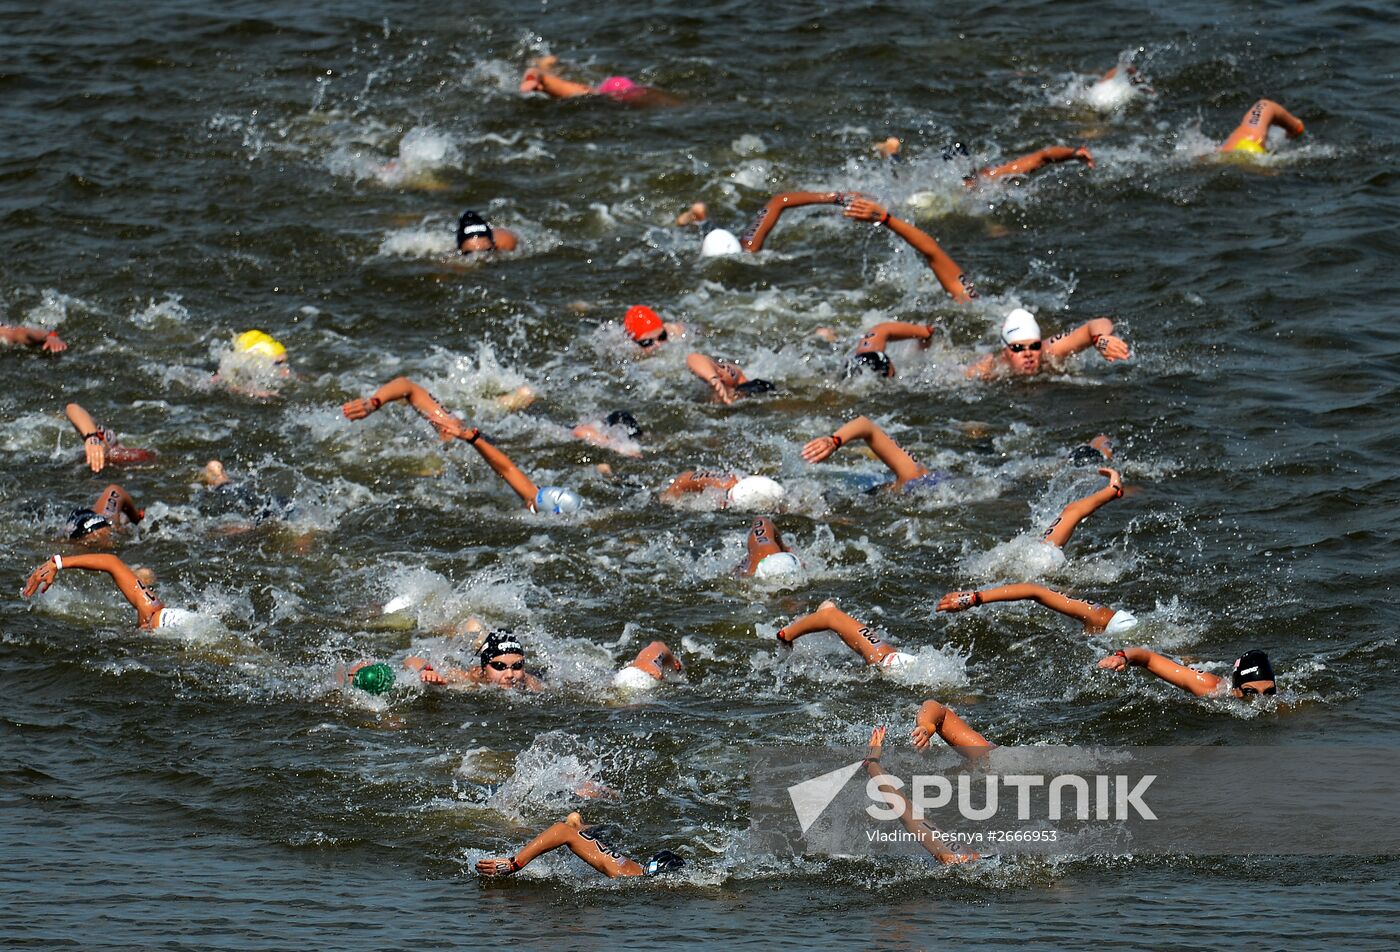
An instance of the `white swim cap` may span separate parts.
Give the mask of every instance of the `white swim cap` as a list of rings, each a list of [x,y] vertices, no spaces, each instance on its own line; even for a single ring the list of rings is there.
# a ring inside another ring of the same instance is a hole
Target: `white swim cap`
[[[766,556],[759,561],[754,570],[754,578],[770,578],[797,573],[801,571],[801,564],[797,557],[789,552],[775,552]]]
[[[559,514],[571,514],[579,511],[585,506],[582,498],[574,491],[564,488],[552,486],[547,486],[539,489],[534,503],[536,512]]]
[[[408,595],[398,595],[385,603],[382,609],[382,614],[387,615],[405,611],[413,607],[418,600],[416,597]]]
[[[625,690],[640,691],[649,690],[657,687],[659,683],[655,677],[633,665],[628,665],[616,673],[613,680],[613,686]]]
[[[1121,634],[1135,629],[1139,622],[1131,612],[1117,609],[1102,633],[1109,635]]]
[[[1110,79],[1098,81],[1090,87],[1087,98],[1091,106],[1102,111],[1112,111],[1120,108],[1133,98],[1135,91],[1129,80],[1117,75]]]
[[[1043,337],[1035,317],[1028,311],[1018,307],[1008,314],[1003,324],[1001,334],[1002,341],[1007,344],[1018,341],[1039,340]]]
[[[735,255],[742,252],[742,248],[738,239],[729,231],[717,228],[711,230],[703,239],[701,250],[701,255],[705,257]]]
[[[728,506],[737,509],[768,509],[776,507],[785,496],[785,490],[779,483],[767,477],[754,475],[744,477],[728,490],[727,497]]]
[[[911,664],[918,660],[915,656],[900,651],[897,651],[885,657],[880,663],[883,667],[891,669],[902,668]]]

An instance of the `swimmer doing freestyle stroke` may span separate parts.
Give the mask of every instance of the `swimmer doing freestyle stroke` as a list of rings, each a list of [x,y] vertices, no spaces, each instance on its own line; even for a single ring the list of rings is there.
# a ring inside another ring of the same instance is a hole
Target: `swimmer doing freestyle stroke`
[[[845,645],[861,657],[867,665],[884,669],[893,669],[903,667],[917,660],[915,656],[901,651],[878,637],[871,628],[843,611],[831,599],[821,602],[817,610],[794,620],[778,630],[774,635],[781,646],[791,648],[798,638],[814,632],[831,631],[837,634]]]
[[[835,191],[825,192],[791,191],[776,194],[760,208],[741,235],[737,237],[730,231],[716,227],[709,219],[707,206],[702,202],[696,202],[678,216],[674,225],[681,227],[698,226],[703,236],[701,254],[706,257],[736,254],[743,252],[755,254],[762,250],[768,237],[784,213],[793,209],[817,205],[835,205],[845,208],[861,196],[857,193]]]
[[[76,569],[105,573],[110,576],[122,594],[137,612],[139,630],[155,630],[179,626],[199,617],[196,613],[165,606],[150,587],[154,584],[154,574],[148,569],[133,570],[114,554],[83,554],[64,557],[56,554],[30,573],[21,594],[26,598],[46,592],[55,581],[59,570]]]
[[[85,409],[76,403],[69,403],[65,408],[65,414],[73,427],[79,434],[83,441],[86,460],[92,472],[99,473],[109,464],[120,465],[140,464],[153,461],[156,455],[152,450],[124,446],[113,429],[99,426]]]
[[[1097,662],[1097,668],[1119,673],[1130,667],[1142,667],[1155,676],[1198,697],[1228,697],[1240,700],[1256,700],[1261,697],[1275,695],[1277,690],[1273,669],[1265,652],[1256,649],[1246,652],[1235,661],[1229,680],[1207,672],[1197,671],[1143,647],[1132,647],[1119,650]]]
[[[132,497],[121,487],[116,484],[109,484],[98,496],[90,508],[74,510],[70,515],[63,531],[66,539],[77,544],[90,547],[111,547],[114,541],[114,534],[142,521],[145,515],[144,510],[136,506]]]
[[[1252,106],[1232,133],[1218,149],[1218,153],[1266,154],[1268,131],[1274,125],[1281,127],[1289,138],[1301,136],[1305,130],[1304,123],[1273,100],[1261,99]]]
[[[671,850],[661,849],[643,864],[633,860],[612,848],[605,840],[604,828],[584,825],[579,813],[570,813],[565,821],[553,825],[538,835],[509,858],[483,859],[476,864],[476,870],[482,877],[501,877],[517,873],[538,857],[563,846],[599,872],[610,878],[654,876],[681,868],[685,862]]]
[[[1020,377],[1037,375],[1045,369],[1047,357],[1052,368],[1059,369],[1064,358],[1093,347],[1106,362],[1128,360],[1131,356],[1128,345],[1114,334],[1115,324],[1109,317],[1095,317],[1071,331],[1064,332],[1048,340],[1043,340],[1041,330],[1034,316],[1026,309],[1016,308],[1004,320],[1000,336],[1002,347],[998,352],[986,356],[965,370],[966,377],[987,380],[1005,374]]]

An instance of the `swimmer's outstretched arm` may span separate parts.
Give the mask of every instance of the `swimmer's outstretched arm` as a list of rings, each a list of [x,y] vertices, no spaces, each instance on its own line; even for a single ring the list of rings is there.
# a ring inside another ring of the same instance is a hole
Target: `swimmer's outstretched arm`
[[[891,215],[883,206],[864,198],[854,198],[847,206],[843,214],[847,218],[872,222],[889,228],[923,256],[944,289],[960,304],[969,301],[977,296],[975,290],[958,266],[933,238],[912,224]]]
[[[682,672],[682,665],[665,643],[657,640],[642,649],[629,665],[643,671],[659,681],[664,680],[666,672]]]
[[[950,613],[963,611],[986,603],[1031,600],[1082,623],[1086,633],[1095,634],[1103,631],[1112,619],[1115,610],[1077,599],[1071,598],[1040,585],[1026,583],[1003,586],[977,591],[963,591],[946,593],[938,603],[936,611]]]
[[[527,508],[533,512],[539,491],[537,485],[516,466],[505,453],[486,440],[478,428],[458,433],[458,437],[473,446],[481,456],[496,473],[503,478],[522,500]]]
[[[883,641],[866,625],[839,609],[833,601],[827,600],[819,605],[818,610],[791,622],[776,633],[777,641],[790,647],[800,636],[821,631],[834,631],[849,648],[857,653],[869,664],[877,664],[896,650]]]
[[[875,350],[882,351],[888,342],[912,339],[920,340],[922,346],[927,347],[931,342],[934,332],[933,324],[919,324],[908,322],[882,322],[874,326],[864,334],[855,349],[855,354]]]
[[[0,325],[0,339],[10,344],[26,346],[41,346],[45,352],[59,353],[67,349],[68,345],[61,340],[56,330],[18,326]]]
[[[867,417],[861,416],[845,424],[830,436],[816,438],[805,445],[802,451],[803,458],[810,463],[819,463],[830,457],[838,448],[852,440],[864,440],[875,454],[895,475],[897,487],[902,487],[904,483],[928,474],[928,470],[918,463],[876,424]]]
[[[1047,543],[1062,547],[1068,542],[1078,524],[1085,518],[1107,503],[1123,496],[1122,479],[1116,470],[1106,467],[1100,467],[1097,472],[1108,478],[1108,484],[1102,489],[1067,505],[1045,533],[1043,539]]]
[[[414,409],[434,426],[442,440],[447,441],[459,435],[463,428],[462,421],[446,411],[438,401],[424,388],[407,377],[398,377],[381,386],[371,397],[349,401],[342,405],[343,414],[350,420],[360,420],[377,411],[385,403],[406,399]]]
[[[951,747],[964,757],[971,759],[982,757],[996,746],[987,741],[985,737],[968,725],[950,708],[934,700],[927,700],[919,709],[911,736],[915,748],[921,750],[927,749],[933,736],[939,736]]]
[[[1145,667],[1152,674],[1199,697],[1211,694],[1217,689],[1222,679],[1212,674],[1193,670],[1166,657],[1143,647],[1130,647],[1116,652],[1098,661],[1098,668],[1117,672],[1125,670],[1129,666]]]
[[[1028,175],[1048,165],[1071,160],[1081,161],[1090,169],[1094,168],[1094,161],[1092,155],[1086,147],[1049,146],[1036,151],[999,166],[984,168],[978,172],[977,178],[990,180],[1009,175]],[[964,182],[970,187],[976,184],[976,179],[968,179]]]
[[[553,67],[558,61],[554,55],[538,58],[524,73],[519,87],[520,93],[542,92],[554,98],[572,98],[593,93],[593,88],[585,84],[564,80],[553,71]]]
[[[512,857],[500,859],[485,859],[478,862],[476,868],[479,874],[488,877],[510,875],[522,869],[537,857],[560,847],[564,846],[599,872],[611,878],[640,876],[644,874],[642,866],[607,847],[588,835],[589,827],[584,827],[578,813],[573,813],[563,822],[554,824],[533,839]]]
[[[664,502],[674,502],[686,494],[704,492],[708,490],[726,491],[735,485],[737,478],[732,474],[703,471],[686,471],[677,475],[659,494],[659,499]]]
[[[23,597],[30,597],[37,593],[43,593],[53,584],[59,569],[80,569],[106,573],[112,578],[121,593],[138,613],[138,624],[144,628],[162,606],[158,598],[141,584],[135,573],[119,558],[110,554],[86,554],[66,557],[55,556],[42,564],[30,574],[22,591]]]
[[[762,249],[768,235],[777,224],[782,214],[789,209],[817,204],[845,205],[853,198],[852,194],[840,192],[785,192],[776,195],[766,203],[740,237],[740,245],[746,252],[757,253]]]
[[[900,821],[908,833],[940,863],[955,864],[976,860],[980,857],[975,852],[957,852],[950,848],[939,832],[926,822],[915,817],[911,804],[894,787],[882,786],[880,791],[892,805],[899,805],[901,809]],[[878,778],[886,775],[879,762],[887,728],[880,726],[873,729],[864,763],[869,777]]]
[[[733,404],[736,396],[734,388],[745,382],[746,378],[741,368],[726,361],[717,361],[706,355],[698,353],[690,353],[687,358],[687,368],[713,389],[717,398],[725,405]]]
[[[1263,145],[1271,125],[1280,125],[1291,139],[1301,135],[1305,130],[1304,124],[1280,105],[1272,100],[1262,99],[1252,105],[1239,124],[1218,151],[1224,152],[1230,151],[1242,140],[1252,140]]]
[[[64,408],[67,418],[83,439],[86,458],[92,472],[98,473],[106,466],[107,458],[106,435],[84,408],[75,403],[70,403]]]
[[[132,497],[121,487],[115,484],[109,484],[97,498],[92,507],[94,511],[114,520],[118,513],[122,513],[131,524],[140,523],[144,517],[144,511],[136,506]]]
[[[1077,328],[1056,336],[1045,343],[1046,354],[1055,358],[1061,358],[1094,347],[1106,361],[1126,360],[1131,356],[1129,347],[1122,339],[1114,335],[1114,323],[1109,317],[1095,317]]]

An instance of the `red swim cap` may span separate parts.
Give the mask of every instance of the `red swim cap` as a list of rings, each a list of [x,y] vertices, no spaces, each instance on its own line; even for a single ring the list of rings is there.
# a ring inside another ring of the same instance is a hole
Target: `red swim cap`
[[[659,316],[651,309],[644,305],[635,305],[627,310],[624,322],[624,328],[632,339],[637,340],[663,328],[663,323]]]

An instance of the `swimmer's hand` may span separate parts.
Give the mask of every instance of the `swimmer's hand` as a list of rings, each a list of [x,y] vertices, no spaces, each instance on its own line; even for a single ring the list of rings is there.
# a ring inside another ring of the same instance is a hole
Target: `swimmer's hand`
[[[856,197],[845,208],[843,216],[851,219],[874,222],[881,222],[888,213],[885,207],[869,199],[862,197]]]
[[[53,353],[61,353],[67,349],[68,345],[59,338],[56,332],[50,332],[45,338],[42,345],[42,349],[46,352]]]
[[[927,749],[935,732],[921,724],[915,727],[911,734],[911,739],[913,744],[916,749],[921,751]]]
[[[542,80],[542,71],[538,68],[533,67],[526,70],[522,77],[519,87],[519,92],[523,94],[534,92],[544,92],[544,86]]]
[[[1121,651],[1103,658],[1097,663],[1097,667],[1101,669],[1117,672],[1125,670],[1128,666],[1128,661],[1125,652]]]
[[[1093,169],[1095,165],[1093,157],[1087,147],[1081,146],[1074,150],[1073,158],[1084,163],[1088,168]]]
[[[28,578],[22,592],[23,597],[30,597],[47,591],[54,582],[58,569],[53,560],[48,560],[35,569]]]
[[[786,648],[793,648],[794,638],[785,636],[785,629],[780,628],[775,634],[775,636],[780,645]]]
[[[84,447],[86,460],[92,472],[97,473],[101,472],[107,463],[107,449],[105,440],[101,434],[93,434],[84,441]]]
[[[803,459],[810,463],[819,463],[830,457],[838,449],[838,444],[832,436],[822,436],[806,443],[801,452]]]
[[[419,673],[421,683],[436,685],[445,685],[447,680],[424,659],[418,656],[409,656],[403,660],[404,667]]]
[[[886,735],[887,728],[882,725],[873,729],[869,742],[866,758],[867,761],[874,761],[878,762],[881,756],[883,742]]]
[[[380,401],[373,397],[348,401],[342,405],[343,416],[351,420],[360,420],[377,411],[382,405]]]
[[[958,612],[972,608],[980,603],[977,591],[959,591],[945,594],[938,603],[936,608],[936,612]]]
[[[1131,355],[1129,346],[1120,338],[1110,333],[1099,337],[1094,343],[1095,348],[1105,360],[1110,362],[1129,359]]]
[[[724,405],[732,405],[736,398],[735,391],[731,387],[726,384],[720,376],[712,376],[707,381],[709,385],[715,393],[716,398]]]
[[[1098,473],[1108,479],[1108,488],[1115,490],[1117,499],[1123,497],[1123,489],[1121,476],[1116,470],[1106,467],[1102,467],[1098,469]]]
[[[476,869],[479,874],[486,877],[496,877],[509,875],[515,873],[521,868],[512,857],[500,859],[482,859],[476,865]]]

